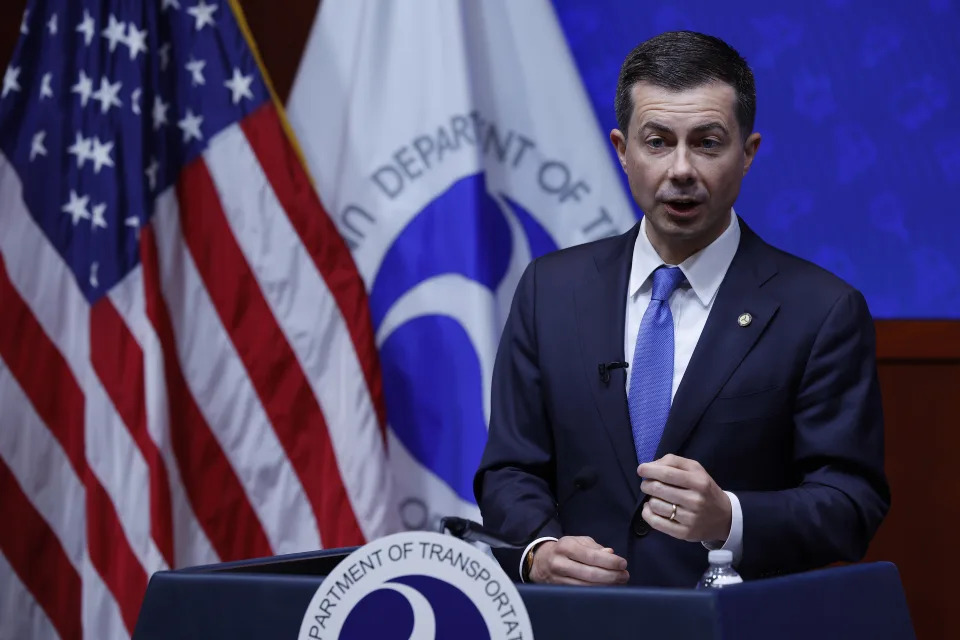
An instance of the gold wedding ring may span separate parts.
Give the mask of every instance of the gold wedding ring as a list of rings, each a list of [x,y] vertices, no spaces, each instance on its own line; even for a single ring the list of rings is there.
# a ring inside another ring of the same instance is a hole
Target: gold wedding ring
[[[669,519],[671,521],[675,521],[676,516],[677,512],[678,506],[677,504],[672,504],[672,511],[671,515]]]

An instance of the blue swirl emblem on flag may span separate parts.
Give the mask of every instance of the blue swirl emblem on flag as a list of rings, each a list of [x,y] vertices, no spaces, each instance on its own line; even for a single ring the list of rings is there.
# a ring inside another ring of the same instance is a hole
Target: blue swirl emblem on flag
[[[473,502],[472,479],[486,441],[489,383],[497,341],[518,278],[529,260],[556,249],[557,244],[529,211],[503,193],[489,193],[483,172],[460,179],[421,210],[403,230],[384,256],[370,292],[370,305],[380,351],[389,423],[398,438],[417,460],[444,481],[465,501]]]

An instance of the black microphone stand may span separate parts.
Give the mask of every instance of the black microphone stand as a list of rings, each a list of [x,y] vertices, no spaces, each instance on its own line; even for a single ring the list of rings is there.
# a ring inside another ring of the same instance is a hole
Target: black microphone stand
[[[455,537],[468,542],[480,542],[486,544],[492,548],[522,550],[537,539],[542,531],[551,520],[558,516],[560,504],[558,502],[555,507],[524,540],[509,540],[500,533],[477,522],[465,518],[450,516],[441,518],[440,533],[448,532]],[[594,469],[587,467],[580,471],[574,481],[573,491],[566,497],[565,502],[571,499],[574,495],[591,487],[597,482],[598,476]]]

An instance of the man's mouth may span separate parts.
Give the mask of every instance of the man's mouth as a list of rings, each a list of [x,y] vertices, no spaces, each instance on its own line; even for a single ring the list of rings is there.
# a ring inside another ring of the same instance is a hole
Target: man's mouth
[[[665,201],[667,208],[677,213],[683,214],[688,213],[698,206],[700,202],[696,200],[687,198],[679,198]]]

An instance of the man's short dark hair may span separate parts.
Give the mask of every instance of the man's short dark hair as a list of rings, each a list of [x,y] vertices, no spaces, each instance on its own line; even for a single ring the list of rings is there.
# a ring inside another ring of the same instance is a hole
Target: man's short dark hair
[[[756,109],[756,94],[754,76],[745,60],[735,49],[719,38],[691,31],[675,31],[661,34],[642,43],[629,53],[620,69],[615,100],[615,109],[619,129],[628,137],[628,127],[633,110],[632,89],[640,81],[673,91],[682,91],[718,81],[731,85],[736,93],[736,117],[744,139],[753,132]]]

